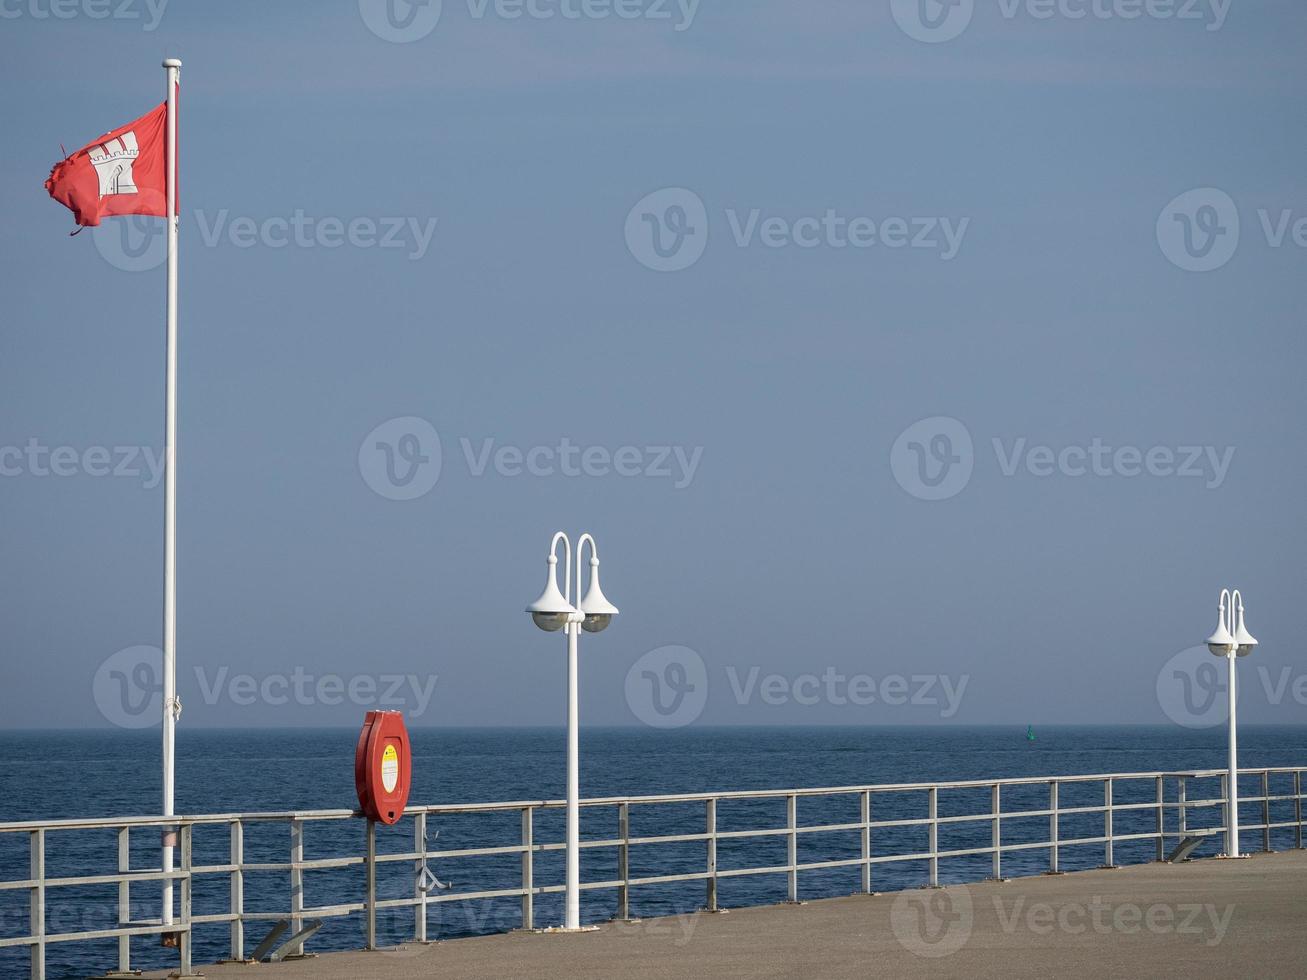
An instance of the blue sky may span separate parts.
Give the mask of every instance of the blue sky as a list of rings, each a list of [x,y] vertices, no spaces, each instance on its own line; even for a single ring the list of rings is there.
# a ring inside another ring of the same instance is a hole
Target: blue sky
[[[150,251],[155,222],[114,222],[70,239],[71,217],[41,187],[58,156],[143,113],[163,98],[162,56],[182,57],[180,679],[186,725],[355,724],[392,681],[413,724],[561,724],[564,640],[535,631],[521,608],[539,592],[548,537],[558,527],[596,534],[617,624],[581,641],[583,720],[596,725],[648,722],[646,675],[699,685],[691,724],[1184,722],[1166,685],[1211,684],[1214,660],[1174,659],[1211,632],[1219,588],[1240,585],[1261,650],[1240,664],[1246,722],[1307,719],[1303,418],[1307,142],[1301,122],[1307,13],[1298,2],[980,2],[665,3],[538,0],[530,6],[445,0],[430,31],[395,44],[377,35],[384,2],[114,4],[79,0],[54,17],[48,0],[6,0],[0,24],[6,153],[0,161],[5,315],[0,339],[0,727],[111,725],[127,650],[159,643],[163,494],[148,466],[162,444],[163,274]],[[432,14],[394,0],[392,22]]]

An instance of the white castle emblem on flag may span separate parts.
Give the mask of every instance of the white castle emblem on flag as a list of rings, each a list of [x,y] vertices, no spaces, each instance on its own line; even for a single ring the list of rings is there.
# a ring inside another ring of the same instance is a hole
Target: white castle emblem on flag
[[[90,160],[98,175],[100,196],[137,193],[132,171],[133,161],[140,155],[134,131],[128,131],[117,138],[92,147],[88,150]]]

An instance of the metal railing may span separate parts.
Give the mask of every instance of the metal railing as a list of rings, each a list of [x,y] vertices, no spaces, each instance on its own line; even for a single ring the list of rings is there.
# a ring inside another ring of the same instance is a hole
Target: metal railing
[[[537,884],[534,864],[539,853],[564,850],[565,843],[536,841],[535,815],[565,808],[562,800],[409,807],[404,816],[413,820],[413,849],[398,853],[378,853],[376,825],[347,810],[41,821],[0,824],[0,835],[27,834],[30,842],[30,875],[25,879],[0,881],[0,892],[27,890],[31,897],[28,935],[0,938],[0,947],[29,947],[32,978],[44,980],[47,946],[117,938],[117,971],[131,971],[131,937],[176,934],[182,976],[190,973],[195,926],[227,924],[232,960],[245,960],[247,924],[288,920],[291,938],[277,953],[283,957],[302,953],[305,922],[362,914],[368,948],[376,948],[378,911],[412,909],[412,940],[426,942],[429,906],[489,899],[519,899],[521,928],[535,929],[535,898],[564,891],[564,884]],[[580,801],[584,811],[616,810],[616,838],[581,841],[582,850],[609,849],[616,851],[616,878],[581,882],[582,891],[615,891],[614,919],[629,919],[632,889],[656,885],[703,881],[706,910],[717,910],[720,881],[762,875],[784,876],[787,900],[798,902],[800,873],[839,868],[860,868],[862,893],[872,893],[876,866],[907,862],[925,863],[927,886],[939,886],[940,861],[989,855],[989,877],[1003,879],[1005,855],[1047,849],[1047,873],[1060,873],[1060,856],[1067,848],[1102,845],[1104,866],[1115,867],[1115,844],[1150,840],[1157,861],[1165,859],[1167,839],[1224,834],[1226,798],[1224,770],[1042,777],[590,799]],[[1261,833],[1262,850],[1271,850],[1273,829],[1291,829],[1296,848],[1303,848],[1303,768],[1241,769],[1241,777],[1259,779],[1260,794],[1240,797],[1243,804],[1260,806],[1260,822],[1242,826]],[[520,815],[520,837],[514,844],[430,851],[427,842],[428,818],[515,812]],[[428,892],[427,862],[494,856],[520,856],[520,880],[511,887],[438,894]],[[47,841],[56,835],[105,830],[117,832],[117,872],[53,878],[46,868]],[[49,931],[46,907],[53,890],[117,885],[117,925],[78,931]],[[632,848],[703,843],[706,857],[697,869],[668,874],[631,877]],[[631,810],[702,803],[703,832],[631,836]],[[179,833],[180,867],[172,872],[131,867],[131,832],[152,829]],[[363,832],[362,852],[339,857],[306,858],[306,831],[313,825],[357,820]],[[727,801],[785,801],[785,826],[734,830],[718,829],[718,806]],[[175,922],[131,919],[133,887],[167,880],[178,882],[179,906]],[[322,905],[306,904],[306,872],[361,868],[357,899]],[[717,846],[725,841],[784,840],[785,863],[733,868],[719,867]],[[245,830],[253,825],[271,823],[289,826],[289,859],[284,862],[250,862],[245,853]],[[248,911],[245,906],[247,874],[269,872],[289,875],[288,901],[284,911]],[[799,822],[800,802],[840,797],[857,799],[857,820],[806,825]],[[853,835],[857,856],[800,862],[799,840],[819,834]],[[193,862],[195,829],[227,826],[230,835],[225,863],[200,865]],[[413,892],[401,898],[378,897],[377,867],[392,863],[410,863],[414,870]],[[223,909],[203,913],[194,908],[194,886],[199,879],[223,876],[229,879],[229,899]],[[876,837],[896,828],[925,828],[927,848],[900,853],[876,853]],[[873,819],[878,797],[924,796],[925,816]],[[940,829],[989,824],[989,841],[982,846],[940,849]],[[989,798],[983,812],[941,815],[940,799],[966,790]],[[1047,838],[1004,842],[1004,822],[1047,817]],[[1102,815],[1102,833],[1063,839],[1059,826],[1066,817]],[[1061,788],[1103,786],[1102,804],[1068,806],[1058,802]],[[1046,786],[1047,806],[1004,810],[1004,799]],[[1221,779],[1219,797],[1189,799],[1192,780]],[[1120,833],[1115,819],[1128,814],[1152,815],[1148,830]],[[1271,821],[1272,803],[1293,804],[1293,820]],[[1119,802],[1121,787],[1142,787],[1147,800]],[[1221,819],[1204,827],[1190,826],[1195,810]],[[1271,778],[1291,781],[1291,793],[1271,794]]]

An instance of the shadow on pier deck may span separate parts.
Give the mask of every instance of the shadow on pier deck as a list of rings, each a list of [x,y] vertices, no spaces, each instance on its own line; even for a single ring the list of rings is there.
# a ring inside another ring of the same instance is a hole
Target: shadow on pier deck
[[[1307,965],[1307,851],[1292,851],[1235,861],[1208,859],[1177,865],[1155,864],[879,895],[820,900],[800,906],[771,906],[604,925],[594,933],[549,935],[518,933],[369,952],[331,953],[297,962],[252,966],[209,966],[200,971],[210,978],[262,977],[268,980],[409,980],[415,978],[570,980],[650,980],[668,978],[894,978],[1095,976],[1302,977]]]

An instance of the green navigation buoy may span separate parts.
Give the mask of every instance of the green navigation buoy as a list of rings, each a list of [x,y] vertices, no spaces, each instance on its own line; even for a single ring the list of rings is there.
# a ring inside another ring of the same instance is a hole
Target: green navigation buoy
[[[1028,724],[1026,735],[1026,740],[1032,742],[1036,740],[1036,736],[1033,732],[1033,726]]]

